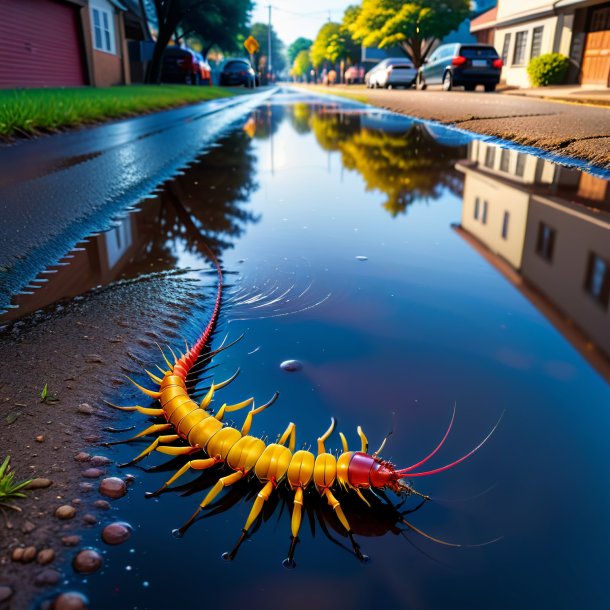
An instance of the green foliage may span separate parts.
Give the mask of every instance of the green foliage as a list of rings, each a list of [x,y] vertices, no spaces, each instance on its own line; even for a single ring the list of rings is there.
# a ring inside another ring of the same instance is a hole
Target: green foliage
[[[0,90],[0,139],[18,135],[33,135],[43,132],[54,132],[63,128],[91,124],[103,120],[133,116],[139,114],[232,95],[230,91],[215,87],[199,87],[179,85],[155,86],[143,85],[141,86],[111,87],[106,88],[26,89]]]
[[[386,48],[400,45],[409,55],[418,68],[432,49],[435,42],[455,30],[470,13],[470,0],[411,0],[406,2],[402,0],[363,0],[361,9],[355,20],[350,24],[349,28],[355,40],[360,41],[364,46]]]
[[[327,51],[330,42],[332,38],[338,36],[340,32],[340,24],[333,22],[326,22],[320,29],[316,37],[310,50],[310,55],[313,66],[317,69],[321,67],[323,63],[329,59]]]
[[[534,58],[528,63],[527,72],[532,86],[537,87],[563,84],[569,67],[569,58],[559,53],[549,53]]]
[[[19,511],[20,509],[12,505],[11,503],[18,499],[27,497],[20,490],[24,489],[32,480],[29,480],[18,483],[14,483],[15,475],[15,471],[10,468],[10,456],[7,456],[0,467],[0,507],[12,508]]]
[[[288,58],[290,65],[293,65],[298,55],[303,51],[309,51],[314,41],[303,37],[298,37],[292,44],[288,46],[287,51]]]
[[[268,24],[262,23],[254,23],[250,30],[250,34],[256,39],[260,46],[260,50],[255,55],[255,64],[261,72],[264,72],[268,63],[267,59],[268,55]],[[284,45],[277,35],[272,25],[271,32],[272,67],[275,74],[284,70],[286,66],[286,61],[284,53]]]
[[[295,59],[292,66],[292,75],[298,78],[302,78],[308,75],[312,65],[308,50],[303,50],[298,53]]]

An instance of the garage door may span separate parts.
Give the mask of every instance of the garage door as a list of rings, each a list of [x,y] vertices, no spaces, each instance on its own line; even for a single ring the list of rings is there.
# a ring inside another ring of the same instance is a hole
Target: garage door
[[[80,40],[78,8],[74,5],[53,0],[0,0],[0,87],[76,86],[85,84],[82,49]]]

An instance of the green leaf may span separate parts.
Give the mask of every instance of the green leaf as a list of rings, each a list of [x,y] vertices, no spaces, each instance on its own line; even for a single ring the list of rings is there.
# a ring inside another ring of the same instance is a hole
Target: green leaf
[[[48,384],[45,383],[45,384],[40,395],[41,399],[41,401],[45,401],[48,395]]]

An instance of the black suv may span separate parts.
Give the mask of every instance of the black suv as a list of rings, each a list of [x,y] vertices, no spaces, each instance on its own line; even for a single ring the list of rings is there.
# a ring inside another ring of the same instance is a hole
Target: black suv
[[[487,92],[493,92],[500,79],[501,70],[503,63],[497,52],[493,46],[484,44],[447,44],[437,48],[419,69],[416,80],[416,89],[423,90],[430,84],[442,84],[443,90],[448,91],[457,86],[464,86],[466,91],[473,91],[477,85],[482,84]]]

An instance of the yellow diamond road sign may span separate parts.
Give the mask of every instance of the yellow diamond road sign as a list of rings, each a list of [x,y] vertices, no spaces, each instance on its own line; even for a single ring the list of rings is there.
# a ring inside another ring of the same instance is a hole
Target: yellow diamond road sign
[[[251,36],[249,36],[244,42],[244,46],[250,54],[252,54],[258,51],[260,47],[259,44],[255,38]]]

